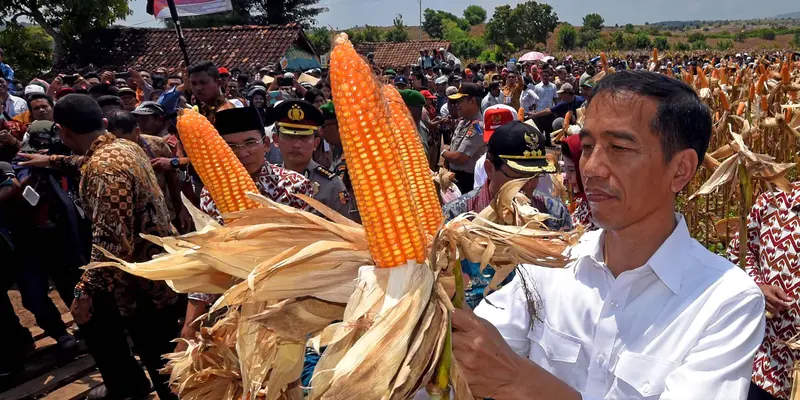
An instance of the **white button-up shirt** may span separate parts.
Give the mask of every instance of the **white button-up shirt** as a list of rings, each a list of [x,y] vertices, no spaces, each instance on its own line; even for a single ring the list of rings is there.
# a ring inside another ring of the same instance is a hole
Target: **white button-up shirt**
[[[497,327],[510,346],[520,355],[528,358],[581,393],[584,400],[617,399],[733,400],[746,398],[752,372],[753,357],[763,338],[765,300],[760,290],[744,272],[724,259],[713,254],[690,237],[684,218],[676,213],[678,226],[645,265],[614,277],[603,261],[603,230],[586,233],[571,254],[576,259],[566,268],[557,270],[526,265],[512,282],[487,298],[474,312]],[[524,286],[535,289],[538,317],[532,325]]]
[[[542,111],[551,107],[554,105],[555,98],[557,97],[557,89],[556,85],[551,82],[546,86],[542,81],[534,86],[533,92],[539,97],[536,103],[536,112]]]
[[[24,99],[9,94],[5,102],[5,112],[11,117],[21,114],[28,110],[27,103]]]

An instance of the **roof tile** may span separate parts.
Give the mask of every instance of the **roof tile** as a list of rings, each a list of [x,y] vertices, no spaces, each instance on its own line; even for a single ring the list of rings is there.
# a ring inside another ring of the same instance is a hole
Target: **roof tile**
[[[78,47],[74,48],[66,62],[54,68],[60,72],[75,71],[85,68],[90,65],[99,70],[119,70],[129,67],[151,70],[161,66],[173,71],[183,70],[183,58],[175,31],[170,29],[110,28],[94,30],[84,35]],[[234,26],[228,27],[184,29],[183,31],[191,63],[209,59],[218,65],[253,72],[269,64],[277,64],[291,46],[304,36],[300,27],[294,24],[283,26]]]
[[[430,50],[443,48],[449,51],[450,41],[422,40],[424,41],[388,42],[367,42],[361,43],[355,46],[357,51],[361,54],[365,55],[371,52],[374,54],[374,61],[380,68],[393,67],[401,67],[416,64],[418,60],[420,50],[426,49]]]

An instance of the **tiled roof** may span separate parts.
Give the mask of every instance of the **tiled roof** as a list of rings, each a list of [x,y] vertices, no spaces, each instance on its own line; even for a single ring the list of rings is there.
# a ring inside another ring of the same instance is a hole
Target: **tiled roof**
[[[369,42],[361,43],[356,46],[357,51],[364,55],[371,52],[374,53],[374,61],[380,67],[398,67],[416,64],[418,60],[420,50],[427,49],[430,54],[433,49],[443,48],[449,52],[450,41],[445,41],[425,40],[423,41],[389,42]]]
[[[118,71],[126,67],[135,67],[151,70],[157,67],[163,67],[177,71],[182,69],[183,58],[174,29],[109,28],[95,30],[87,33],[73,50],[64,64],[55,68],[61,72],[85,70],[91,63],[92,69]],[[253,72],[269,64],[277,64],[293,43],[306,50],[312,51],[300,27],[294,24],[284,26],[233,26],[229,27],[185,29],[183,31],[191,62],[209,60],[220,66],[225,66],[229,69],[238,68],[245,72]]]

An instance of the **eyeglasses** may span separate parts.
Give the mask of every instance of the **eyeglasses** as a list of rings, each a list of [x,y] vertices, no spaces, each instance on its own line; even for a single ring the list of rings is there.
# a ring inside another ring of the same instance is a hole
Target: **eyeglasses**
[[[261,139],[257,140],[248,140],[241,144],[238,144],[228,143],[228,146],[234,151],[254,147],[256,146],[264,143],[265,138],[262,137]]]

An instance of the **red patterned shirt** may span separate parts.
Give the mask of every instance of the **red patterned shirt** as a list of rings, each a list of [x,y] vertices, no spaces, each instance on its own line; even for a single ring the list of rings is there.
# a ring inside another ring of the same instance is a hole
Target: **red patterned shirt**
[[[746,271],[758,285],[771,285],[781,288],[791,297],[797,300],[800,296],[800,264],[797,259],[800,254],[800,183],[794,183],[791,193],[778,192],[774,193],[765,193],[759,196],[748,217],[747,236]],[[788,348],[784,343],[798,333],[796,322],[800,313],[800,303],[793,301],[788,310],[767,320],[764,340],[755,357],[752,381],[778,399],[789,399],[792,386],[792,374],[791,369],[800,354]],[[737,232],[728,249],[728,257],[736,265],[739,261],[739,236]]]
[[[590,209],[588,201],[582,198],[575,198],[576,207],[572,215],[573,226],[583,225],[586,231],[590,231],[598,229],[598,228],[594,223],[592,219],[591,209]]]
[[[314,187],[312,182],[303,175],[293,171],[265,162],[265,164],[254,179],[255,183],[262,195],[278,203],[308,211],[310,207],[309,205],[293,194],[302,194],[312,197],[314,193]],[[207,189],[204,187],[201,193],[200,200],[200,207],[202,211],[211,216],[222,223],[222,219]]]

